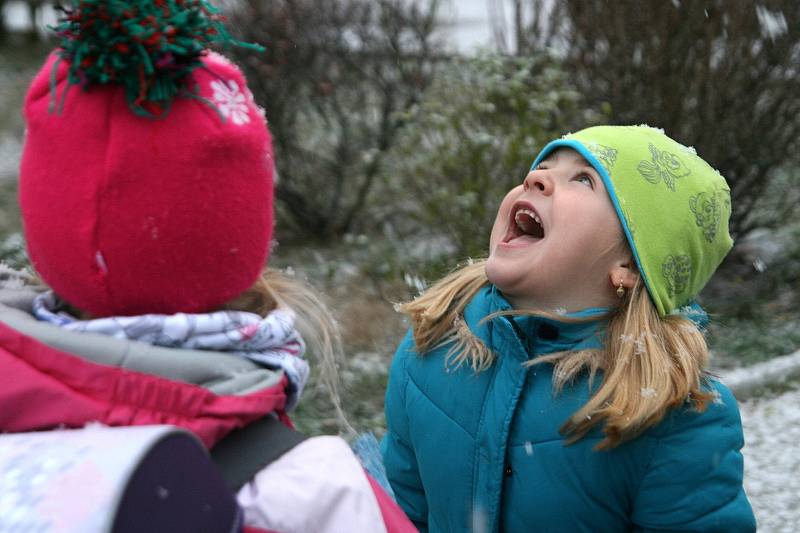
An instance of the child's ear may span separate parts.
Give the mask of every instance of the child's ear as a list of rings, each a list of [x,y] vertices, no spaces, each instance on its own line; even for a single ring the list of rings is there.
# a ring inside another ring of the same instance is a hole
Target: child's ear
[[[616,288],[620,287],[620,285],[625,289],[631,290],[638,282],[640,275],[634,259],[630,258],[613,266],[609,273],[609,280],[611,285]]]

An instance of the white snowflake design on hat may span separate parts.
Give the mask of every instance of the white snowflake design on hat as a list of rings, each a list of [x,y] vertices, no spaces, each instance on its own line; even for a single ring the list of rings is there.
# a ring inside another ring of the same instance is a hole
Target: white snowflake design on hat
[[[210,85],[214,92],[212,97],[219,110],[226,120],[230,120],[236,125],[241,126],[250,122],[250,118],[246,96],[240,89],[238,85],[233,79],[226,82],[217,80],[218,81],[212,81]]]

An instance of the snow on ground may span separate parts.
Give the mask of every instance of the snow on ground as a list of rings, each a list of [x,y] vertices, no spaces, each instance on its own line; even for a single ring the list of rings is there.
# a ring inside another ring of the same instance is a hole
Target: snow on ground
[[[756,515],[759,533],[795,533],[800,531],[800,388],[772,397],[755,398],[739,403],[744,427],[745,447],[743,451],[745,459],[745,488]]]

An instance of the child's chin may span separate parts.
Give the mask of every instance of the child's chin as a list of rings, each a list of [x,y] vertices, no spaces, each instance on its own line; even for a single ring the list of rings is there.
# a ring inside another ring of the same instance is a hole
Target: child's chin
[[[510,286],[519,276],[518,268],[514,268],[508,261],[494,256],[490,256],[486,263],[485,270],[486,275],[489,282],[496,286],[502,291],[504,287]]]

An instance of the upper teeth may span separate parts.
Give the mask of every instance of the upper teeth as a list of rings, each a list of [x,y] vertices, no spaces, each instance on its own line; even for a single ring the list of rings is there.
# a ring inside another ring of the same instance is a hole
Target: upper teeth
[[[524,214],[532,218],[537,224],[541,225],[541,221],[538,215],[534,211],[527,209],[519,209],[515,214],[515,221],[520,224],[520,216]]]

